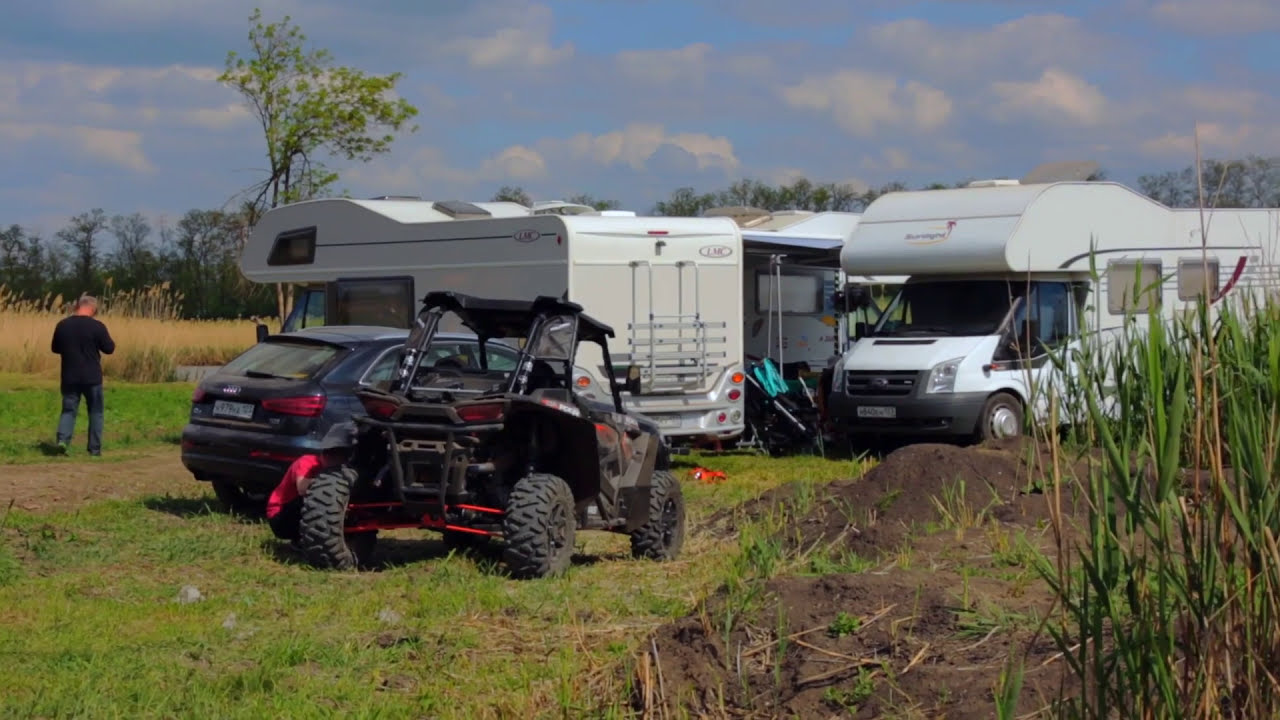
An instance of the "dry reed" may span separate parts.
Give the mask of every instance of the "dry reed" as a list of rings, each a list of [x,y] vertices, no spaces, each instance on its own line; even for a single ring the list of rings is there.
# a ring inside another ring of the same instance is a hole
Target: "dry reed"
[[[240,353],[254,342],[253,322],[249,320],[180,320],[182,296],[166,283],[135,291],[113,292],[109,283],[101,298],[99,317],[107,326],[117,346],[116,353],[103,358],[104,374],[109,378],[134,382],[162,382],[174,379],[176,367],[184,365],[220,365]],[[21,299],[0,285],[0,372],[47,376],[57,376],[60,359],[49,349],[52,332],[57,322],[68,314],[73,300],[57,295],[48,295],[37,300]]]

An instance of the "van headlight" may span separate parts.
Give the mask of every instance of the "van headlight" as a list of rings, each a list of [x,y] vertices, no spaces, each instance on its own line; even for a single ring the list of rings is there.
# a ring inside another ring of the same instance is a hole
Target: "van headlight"
[[[932,368],[928,376],[926,387],[926,393],[950,393],[954,392],[956,376],[960,365],[965,358],[961,357],[939,363]]]
[[[844,368],[843,364],[837,364],[832,369],[832,380],[831,393],[842,393],[844,390],[847,372]]]

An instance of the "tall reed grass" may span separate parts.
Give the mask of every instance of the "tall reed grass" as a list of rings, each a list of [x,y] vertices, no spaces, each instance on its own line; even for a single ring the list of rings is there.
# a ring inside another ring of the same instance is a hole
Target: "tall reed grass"
[[[136,291],[113,292],[110,284],[100,299],[99,318],[106,324],[118,348],[113,355],[103,357],[103,372],[109,378],[133,382],[164,382],[174,379],[177,366],[184,365],[221,365],[254,343],[253,321],[247,320],[223,320],[205,321],[180,319],[182,295],[164,284]],[[59,357],[51,352],[50,344],[54,325],[70,312],[74,300],[51,294],[36,300],[20,299],[0,285],[0,372],[47,376],[57,376],[60,364]]]
[[[1060,416],[1081,419],[1066,442],[1097,448],[1104,459],[1078,486],[1088,506],[1078,525],[1059,513],[1053,520],[1062,551],[1057,563],[1041,569],[1059,599],[1060,611],[1050,630],[1064,654],[1072,689],[1060,709],[1063,716],[1086,718],[1280,718],[1280,404],[1280,305],[1268,301],[1210,308],[1206,303],[1167,324],[1126,327],[1111,343],[1088,337],[1072,355],[1078,379],[1053,401]],[[1050,502],[1061,508],[1061,493],[1072,492],[1064,471],[1071,454],[1055,434],[1045,434],[1058,462],[1048,469]]]

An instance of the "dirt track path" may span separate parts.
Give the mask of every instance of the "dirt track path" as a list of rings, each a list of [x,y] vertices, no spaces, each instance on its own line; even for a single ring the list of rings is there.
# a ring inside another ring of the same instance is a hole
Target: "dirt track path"
[[[168,494],[182,496],[198,496],[208,492],[206,484],[196,482],[182,465],[176,448],[163,448],[136,453],[132,457],[118,459],[61,461],[35,464],[0,465],[0,513],[12,503],[14,507],[33,512],[70,509],[96,500],[133,498],[149,494]]]

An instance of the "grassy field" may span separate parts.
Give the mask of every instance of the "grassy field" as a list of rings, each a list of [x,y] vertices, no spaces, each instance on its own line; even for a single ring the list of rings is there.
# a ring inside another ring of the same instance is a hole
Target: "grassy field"
[[[178,319],[175,295],[159,290],[121,297],[105,305],[100,316],[118,346],[114,354],[103,358],[103,371],[108,378],[142,382],[163,382],[172,380],[176,366],[222,364],[254,343],[254,324],[248,320],[199,321]],[[49,350],[55,324],[69,313],[62,311],[66,304],[61,297],[32,301],[14,300],[0,285],[0,373],[18,373],[42,377],[57,378],[60,359]]]
[[[487,556],[448,556],[430,533],[399,532],[380,540],[385,566],[378,573],[336,574],[307,569],[263,527],[208,509],[212,501],[195,482],[157,476],[156,486],[181,488],[49,514],[11,510],[0,524],[0,663],[0,713],[5,716],[182,717],[580,717],[616,713],[626,696],[620,674],[650,630],[684,614],[734,572],[737,542],[693,530],[681,561],[665,565],[630,559],[624,536],[585,533],[577,563],[563,579],[529,582],[508,580]],[[713,462],[730,476],[722,485],[686,484],[694,529],[711,513],[790,480],[846,477],[860,471],[855,463],[809,459],[778,461],[724,456]],[[185,585],[198,589],[201,599],[187,604],[177,600]]]
[[[137,384],[108,381],[105,385],[104,457],[108,459],[153,446],[169,444],[175,447],[189,411],[193,385],[186,383],[157,383]],[[0,373],[0,423],[6,430],[0,434],[0,463],[28,463],[48,460],[62,406],[57,379]],[[87,409],[82,401],[68,461],[84,456],[88,426]]]

